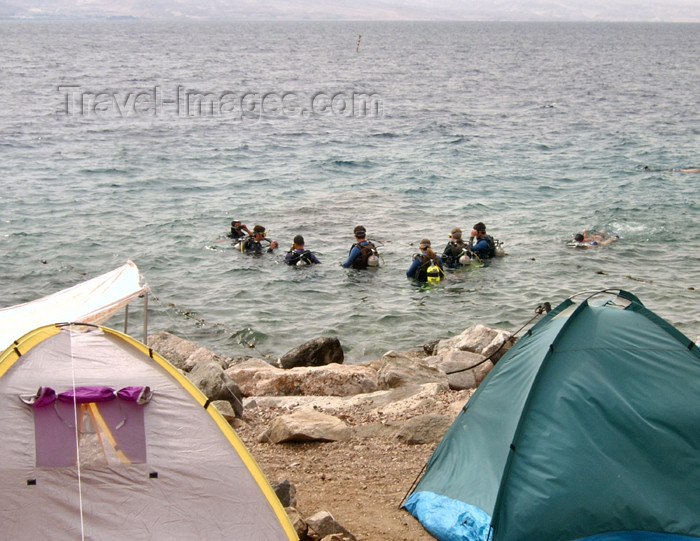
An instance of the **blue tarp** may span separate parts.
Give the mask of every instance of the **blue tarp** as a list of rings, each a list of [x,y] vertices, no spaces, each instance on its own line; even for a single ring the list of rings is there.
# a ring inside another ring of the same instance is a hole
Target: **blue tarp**
[[[423,491],[414,493],[406,500],[404,507],[419,520],[428,532],[440,541],[488,541],[491,519],[489,515],[477,507],[469,504],[430,492]]]

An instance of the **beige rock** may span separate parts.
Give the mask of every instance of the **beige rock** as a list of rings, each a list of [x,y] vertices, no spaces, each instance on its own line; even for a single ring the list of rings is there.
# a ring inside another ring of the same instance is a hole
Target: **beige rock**
[[[453,419],[447,415],[433,414],[426,414],[417,416],[404,422],[401,427],[397,432],[396,439],[407,444],[421,444],[437,442],[443,437],[445,433],[452,423]]]
[[[383,438],[388,439],[396,437],[401,428],[400,423],[385,423],[375,422],[373,423],[367,423],[351,427],[352,433],[352,437],[360,439],[377,438]]]
[[[409,385],[393,389],[383,390],[349,396],[257,396],[244,398],[244,407],[253,409],[257,407],[269,407],[291,411],[312,409],[317,410],[339,410],[354,408],[363,408],[369,410],[375,410],[384,408],[397,410],[414,408],[427,397],[434,396],[445,390],[443,385],[432,383],[420,385]]]
[[[476,388],[493,367],[491,360],[483,362],[487,358],[480,354],[468,351],[456,350],[448,350],[442,354],[427,358],[424,362],[444,372],[447,376],[449,384],[451,389],[456,390],[469,389]]]
[[[272,364],[271,363],[259,358],[250,358],[243,361],[239,362],[234,365],[230,366],[229,369],[264,369],[273,368],[280,369],[277,367]]]
[[[435,354],[440,355],[452,350],[470,351],[487,357],[494,354],[493,360],[496,361],[504,354],[516,340],[507,331],[492,329],[481,324],[478,324],[467,329],[457,336],[439,341],[435,349]]]
[[[266,431],[259,437],[259,441],[275,443],[290,442],[329,441],[341,441],[349,439],[351,435],[351,430],[343,421],[331,415],[313,411],[303,411],[277,417]]]
[[[426,364],[424,360],[418,360],[412,357],[403,355],[393,352],[388,352],[381,358],[381,366],[378,372],[377,381],[380,389],[388,389],[415,384],[436,383],[444,385],[447,389],[448,383],[447,376],[441,371],[433,367]]]
[[[412,386],[407,389],[419,389],[419,391],[403,397],[397,396],[395,400],[384,405],[377,410],[386,416],[403,416],[407,414],[418,414],[423,411],[425,406],[432,402],[433,398],[450,389],[442,383],[429,383],[419,386]]]
[[[317,533],[322,540],[330,536],[336,535],[340,535],[344,541],[356,541],[355,536],[337,522],[331,514],[325,511],[321,511],[305,519],[310,529]]]
[[[447,414],[454,420],[461,412],[464,408],[468,401],[471,397],[475,390],[476,389],[470,389],[458,392],[462,394],[462,399],[452,401],[448,407]]]
[[[234,410],[230,402],[223,400],[217,400],[212,402],[212,404],[226,420],[230,423],[232,423],[236,417]]]
[[[308,525],[301,514],[296,508],[292,507],[285,507],[285,510],[291,522],[294,527],[296,532],[299,539],[303,539],[306,537],[308,529]]]
[[[147,342],[150,347],[178,368],[185,370],[184,366],[187,359],[201,346],[165,331],[162,331],[148,337]]]
[[[218,355],[211,351],[194,343],[167,332],[162,331],[153,335],[148,338],[148,345],[179,369],[188,372],[200,364],[214,362],[222,368],[227,367],[231,361],[229,358]]]
[[[244,396],[282,396],[305,395],[336,396],[347,396],[376,391],[377,387],[377,372],[367,366],[332,364],[316,367],[298,367],[286,370],[273,367],[269,365],[265,367],[259,366],[251,367],[246,363],[230,367],[225,373],[235,381]]]

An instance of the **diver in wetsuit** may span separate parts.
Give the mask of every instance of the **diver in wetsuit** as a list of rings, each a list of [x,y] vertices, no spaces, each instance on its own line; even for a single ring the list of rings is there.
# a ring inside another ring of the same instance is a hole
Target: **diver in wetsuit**
[[[491,236],[486,234],[486,227],[483,222],[479,222],[474,225],[471,235],[469,249],[481,260],[493,258],[496,254],[496,242]]]
[[[462,231],[458,228],[454,228],[450,234],[450,240],[445,247],[441,256],[440,259],[443,265],[450,268],[455,268],[461,264],[469,264],[469,257],[467,254],[468,246],[462,238]]]
[[[278,245],[277,241],[267,239],[265,228],[261,225],[255,225],[253,231],[252,235],[240,243],[241,247],[241,251],[257,254],[261,254],[264,252],[270,253],[279,246]],[[267,247],[263,246],[263,242],[267,243]]]
[[[318,259],[315,254],[304,248],[304,239],[302,235],[296,235],[293,240],[293,244],[292,246],[285,256],[285,263],[289,265],[303,266],[304,265],[318,264],[322,263]]]
[[[347,260],[340,265],[346,268],[351,267],[355,269],[366,269],[369,267],[379,265],[379,257],[374,243],[366,238],[366,230],[364,226],[359,225],[354,228],[354,234],[356,241],[351,248]]]
[[[230,231],[226,236],[232,239],[237,240],[242,239],[247,234],[252,236],[253,232],[250,231],[245,224],[242,224],[240,220],[233,220],[231,223],[231,227]]]
[[[444,273],[440,259],[436,253],[431,248],[431,243],[429,239],[422,239],[419,244],[420,252],[414,256],[411,264],[406,273],[407,277],[416,279],[421,282],[435,282],[439,281],[444,277]]]

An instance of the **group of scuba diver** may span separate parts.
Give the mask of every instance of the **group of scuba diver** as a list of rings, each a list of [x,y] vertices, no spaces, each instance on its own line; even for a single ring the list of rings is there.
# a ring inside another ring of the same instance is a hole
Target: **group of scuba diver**
[[[406,273],[407,277],[416,279],[421,282],[434,282],[441,281],[445,275],[445,268],[455,269],[461,266],[469,265],[474,261],[479,263],[497,256],[504,255],[502,243],[486,233],[486,227],[483,222],[479,222],[473,226],[469,242],[465,242],[462,237],[462,231],[458,228],[453,229],[450,234],[450,239],[440,256],[432,250],[430,240],[426,238],[422,239],[419,244],[419,253],[414,256],[411,265]]]
[[[445,276],[445,268],[454,269],[469,265],[473,262],[481,263],[485,260],[504,254],[502,243],[486,233],[486,227],[483,222],[478,222],[473,228],[468,242],[463,241],[461,228],[451,230],[450,239],[440,256],[432,251],[430,239],[422,239],[419,244],[419,252],[413,256],[411,264],[407,272],[407,277],[415,279],[420,282],[440,282]],[[235,241],[234,247],[240,251],[258,255],[273,252],[279,245],[276,241],[267,239],[265,228],[261,225],[256,225],[251,232],[240,220],[233,220],[231,224],[231,231],[227,236]],[[346,261],[341,263],[341,267],[361,270],[379,266],[380,256],[375,243],[368,238],[365,226],[358,225],[354,229],[355,242],[350,249]],[[300,235],[296,235],[291,247],[285,256],[285,263],[292,266],[302,266],[320,264],[318,257],[304,247],[304,238]]]

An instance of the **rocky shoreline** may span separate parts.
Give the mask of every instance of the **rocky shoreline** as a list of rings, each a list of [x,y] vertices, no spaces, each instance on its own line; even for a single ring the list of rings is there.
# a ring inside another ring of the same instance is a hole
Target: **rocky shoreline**
[[[165,331],[149,336],[148,345],[169,360],[201,390],[233,426],[271,482],[303,541],[404,540],[433,539],[400,505],[433,450],[473,392],[515,340],[508,332],[476,325],[451,338],[439,340],[405,352],[389,351],[378,360],[362,365],[345,365],[341,344],[336,338],[317,338],[299,346],[273,362],[253,357],[225,357]]]

